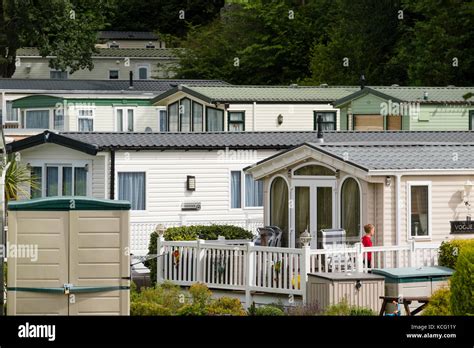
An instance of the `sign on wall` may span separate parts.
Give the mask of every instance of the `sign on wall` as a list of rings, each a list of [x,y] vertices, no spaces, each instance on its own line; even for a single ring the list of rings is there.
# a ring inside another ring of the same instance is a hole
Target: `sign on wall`
[[[474,221],[470,220],[465,220],[461,221],[450,221],[451,225],[451,234],[457,234],[474,233]]]

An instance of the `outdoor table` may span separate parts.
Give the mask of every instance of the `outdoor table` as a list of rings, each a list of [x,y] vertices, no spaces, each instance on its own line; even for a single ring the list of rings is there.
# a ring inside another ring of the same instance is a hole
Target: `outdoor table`
[[[429,297],[423,296],[418,297],[414,296],[416,297],[404,297],[402,298],[404,307],[407,314],[407,316],[413,316],[417,314],[425,308],[429,302]],[[386,305],[396,300],[398,303],[399,297],[389,296],[380,296],[380,299],[383,299],[383,301],[381,309],[379,315],[383,316],[385,311]],[[412,312],[410,312],[409,306],[413,301],[417,301],[423,304],[417,308]]]

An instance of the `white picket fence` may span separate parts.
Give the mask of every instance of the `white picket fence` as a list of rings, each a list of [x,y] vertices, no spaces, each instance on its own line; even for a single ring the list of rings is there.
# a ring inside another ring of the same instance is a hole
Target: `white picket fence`
[[[302,296],[304,302],[306,298],[306,282],[308,273],[321,272],[367,272],[369,268],[367,263],[368,253],[372,253],[372,268],[436,266],[439,244],[411,243],[405,246],[364,247],[358,242],[354,247],[342,249],[311,249],[307,246],[298,249],[256,246],[251,242],[218,240],[214,241],[166,241],[160,237],[157,242],[157,282],[161,283],[166,280],[182,286],[188,286],[198,282],[206,283],[209,288],[246,291],[246,303],[251,303],[250,299],[252,292],[261,292]]]

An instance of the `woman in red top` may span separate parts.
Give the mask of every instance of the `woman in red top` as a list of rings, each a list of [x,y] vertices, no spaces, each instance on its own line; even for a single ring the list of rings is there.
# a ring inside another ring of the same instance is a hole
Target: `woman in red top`
[[[375,230],[374,226],[372,224],[368,224],[364,226],[364,230],[366,234],[363,236],[361,241],[363,246],[365,247],[369,247],[373,246],[371,238],[374,234]],[[367,264],[368,268],[372,268],[371,267],[372,252],[368,252],[367,255]]]

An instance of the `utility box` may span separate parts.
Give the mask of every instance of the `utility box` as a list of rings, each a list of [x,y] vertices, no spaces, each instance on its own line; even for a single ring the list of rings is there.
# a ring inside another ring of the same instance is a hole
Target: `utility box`
[[[402,297],[430,297],[434,292],[440,288],[448,285],[449,277],[453,274],[453,270],[449,268],[440,266],[434,266],[432,267],[421,267],[417,268],[413,267],[399,268],[373,269],[372,273],[385,277],[385,296]],[[416,301],[409,306],[411,311],[421,305]],[[395,310],[394,306],[389,304],[386,310],[391,311]],[[402,314],[406,314],[404,308],[402,308]]]
[[[311,304],[317,304],[321,310],[325,310],[328,306],[340,303],[345,299],[349,305],[354,306],[369,308],[375,312],[379,312],[382,301],[379,297],[384,295],[384,277],[382,276],[364,273],[353,272],[355,273],[336,272],[332,273],[309,273],[307,284],[307,302]]]
[[[129,211],[131,204],[127,201],[101,200],[83,197],[55,197],[13,202],[8,204],[8,246],[7,315],[129,315],[130,299]]]

